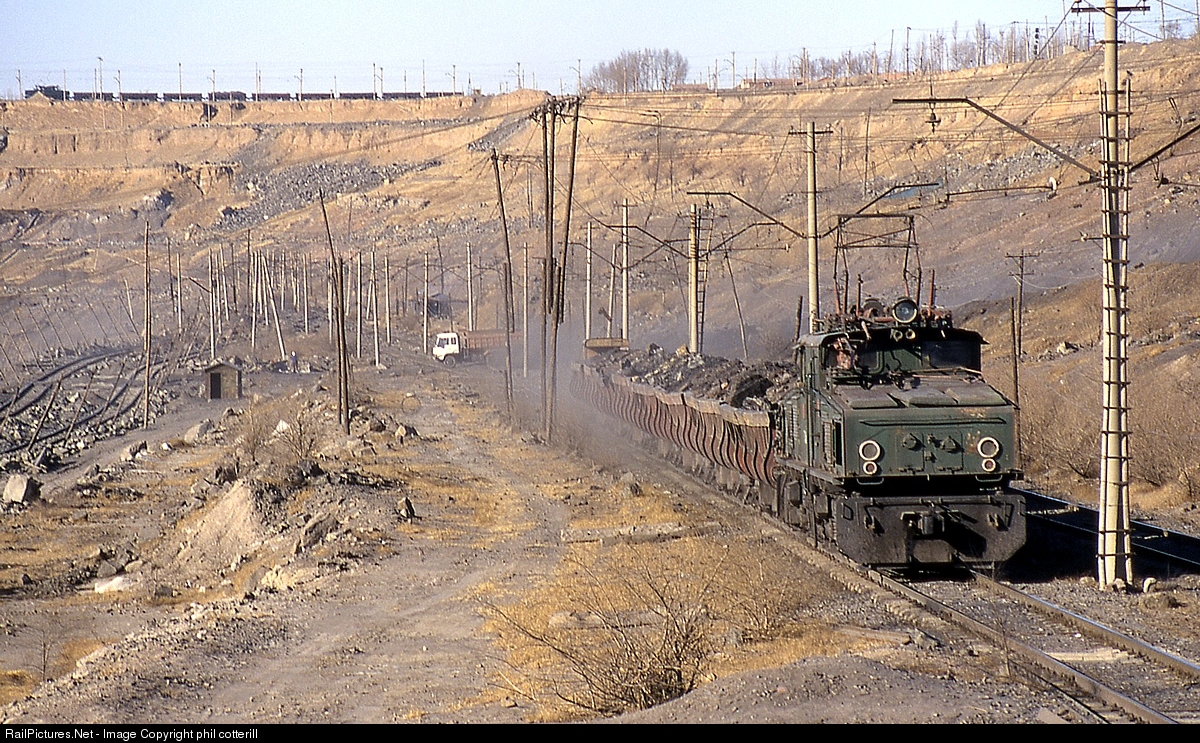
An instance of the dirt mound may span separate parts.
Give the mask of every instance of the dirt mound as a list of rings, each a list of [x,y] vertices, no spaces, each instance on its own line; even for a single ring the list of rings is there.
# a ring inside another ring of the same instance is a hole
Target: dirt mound
[[[211,507],[205,509],[197,522],[183,529],[188,538],[180,544],[178,552],[169,563],[168,570],[186,581],[213,574],[224,567],[241,562],[247,554],[258,549],[283,526],[282,495],[275,489],[254,481],[238,480],[231,485]]]

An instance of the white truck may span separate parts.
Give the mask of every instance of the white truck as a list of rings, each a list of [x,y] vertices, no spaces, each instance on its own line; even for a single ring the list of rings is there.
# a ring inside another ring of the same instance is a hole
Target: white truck
[[[503,329],[491,330],[456,331],[437,333],[431,354],[439,361],[448,366],[452,366],[459,361],[481,360],[489,350],[504,347],[506,334]]]

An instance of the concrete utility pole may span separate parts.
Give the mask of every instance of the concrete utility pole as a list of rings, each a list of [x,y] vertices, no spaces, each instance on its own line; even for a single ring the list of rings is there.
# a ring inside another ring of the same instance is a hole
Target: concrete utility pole
[[[473,278],[473,267],[471,245],[468,240],[466,243],[466,268],[467,290],[467,327],[468,331],[475,331],[475,326],[474,285]]]
[[[379,321],[378,314],[378,286],[376,265],[376,256],[374,251],[371,252],[371,274],[370,278],[371,290],[371,314],[372,316],[374,361],[376,368],[380,367]]]
[[[1118,8],[1117,0],[1104,0],[1104,75],[1101,96],[1104,141],[1102,169],[1103,210],[1104,286],[1102,336],[1103,375],[1103,410],[1101,428],[1100,498],[1097,560],[1099,585],[1104,588],[1122,583],[1129,585],[1133,582],[1129,513],[1129,461],[1127,313],[1128,261],[1127,199],[1128,167],[1122,156],[1121,116],[1128,114],[1121,111],[1118,72],[1118,11],[1147,8]],[[1079,11],[1096,10],[1091,8],[1072,8]]]
[[[807,181],[808,226],[807,230],[808,266],[809,320],[808,329],[809,334],[815,333],[820,323],[818,243],[817,179],[816,174],[816,123],[809,121],[806,131],[808,168]]]
[[[345,332],[345,302],[343,272],[344,260],[337,255],[334,246],[322,192],[318,192],[318,196],[328,243],[330,258],[330,299],[329,306],[336,331],[335,345],[338,359],[337,368],[339,424],[345,433],[349,434],[349,363]],[[332,308],[335,303],[337,307],[336,315],[332,314]]]
[[[587,227],[586,237],[585,290],[584,313],[585,318],[584,333],[585,341],[590,340],[592,323],[591,315],[592,311],[592,292],[593,270],[592,239],[592,224],[589,220]]]
[[[422,353],[429,354],[428,339],[428,327],[429,323],[428,312],[429,300],[428,296],[429,284],[429,257],[427,252],[423,256],[423,268],[424,272],[423,277],[422,302]]]
[[[385,305],[385,320],[386,344],[390,347],[392,344],[392,303],[390,285],[390,255],[385,253],[384,260]]]
[[[143,422],[143,429],[148,429],[149,421],[151,381],[151,358],[152,344],[151,340],[152,324],[151,299],[151,280],[149,242],[150,225],[147,220],[145,230],[144,246],[145,254],[145,355],[146,359],[145,370],[145,384]]]

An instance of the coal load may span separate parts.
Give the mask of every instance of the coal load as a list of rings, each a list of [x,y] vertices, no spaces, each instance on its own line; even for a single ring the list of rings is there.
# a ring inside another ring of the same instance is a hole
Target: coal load
[[[795,365],[786,362],[764,361],[750,363],[714,356],[686,353],[670,353],[652,344],[647,350],[618,351],[594,362],[593,366],[604,376],[619,376],[669,392],[689,393],[695,397],[749,410],[769,410],[796,376]]]

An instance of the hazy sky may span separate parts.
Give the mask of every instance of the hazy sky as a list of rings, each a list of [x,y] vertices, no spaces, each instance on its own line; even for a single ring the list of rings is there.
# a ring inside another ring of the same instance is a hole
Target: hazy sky
[[[577,67],[587,70],[627,48],[672,48],[691,60],[691,78],[702,81],[715,63],[726,85],[734,57],[740,79],[758,61],[760,70],[807,49],[810,55],[836,56],[846,49],[868,50],[876,43],[882,56],[893,42],[901,56],[907,27],[917,36],[940,28],[949,33],[956,20],[962,36],[980,19],[993,26],[1015,22],[1056,26],[1071,3],[1060,0],[1011,0],[1001,3],[968,3],[945,0],[861,0],[857,2],[761,0],[755,3],[668,0],[544,1],[469,2],[465,0],[343,0],[335,3],[298,0],[140,0],[0,0],[0,92],[16,90],[18,69],[24,86],[62,83],[65,68],[68,89],[91,91],[96,69],[103,65],[104,90],[115,90],[118,70],[124,91],[176,91],[181,70],[185,90],[209,91],[214,69],[217,90],[254,90],[256,66],[261,70],[263,91],[296,91],[302,69],[306,91],[337,90],[371,91],[372,62],[382,67],[387,90],[420,90],[423,62],[428,90],[449,90],[453,71],[460,91],[470,82],[486,92],[497,92],[504,83],[514,88],[519,63],[527,85],[558,92],[561,80],[567,91],[574,91]],[[1155,1],[1153,13],[1142,14],[1139,23],[1157,31],[1160,5]],[[1168,6],[1167,17],[1186,17]]]

